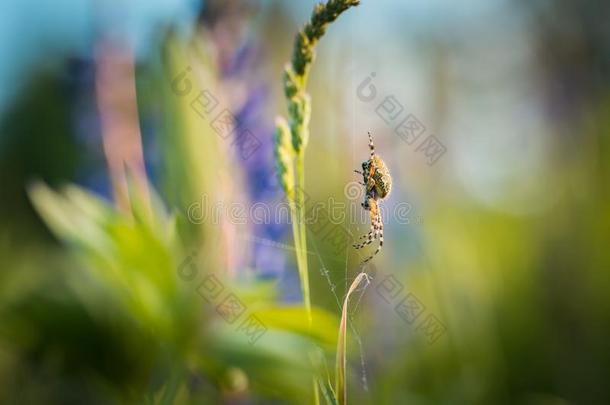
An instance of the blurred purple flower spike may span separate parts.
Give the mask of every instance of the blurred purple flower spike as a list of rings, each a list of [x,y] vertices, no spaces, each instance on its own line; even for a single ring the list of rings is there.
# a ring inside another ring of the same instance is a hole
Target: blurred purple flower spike
[[[282,201],[283,193],[277,184],[273,152],[273,118],[265,113],[265,107],[269,100],[269,84],[261,80],[255,75],[261,63],[261,48],[251,41],[246,41],[223,66],[222,77],[243,90],[245,96],[237,107],[236,117],[242,129],[250,131],[261,144],[248,158],[236,157],[245,172],[247,192],[252,203],[262,203],[272,206],[273,202]],[[275,278],[284,275],[287,264],[286,256],[289,252],[279,246],[289,232],[289,225],[276,220],[275,215],[271,215],[270,222],[254,225],[251,241],[252,265],[262,278]],[[242,136],[235,139],[238,147],[233,150],[240,151],[242,146],[240,142],[246,141]]]

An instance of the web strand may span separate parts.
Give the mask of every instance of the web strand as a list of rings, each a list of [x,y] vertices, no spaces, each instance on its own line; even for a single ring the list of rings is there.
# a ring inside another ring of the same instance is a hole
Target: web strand
[[[354,338],[358,345],[361,367],[361,380],[363,389],[368,393],[368,381],[366,369],[366,361],[363,348],[362,339],[355,326],[352,314],[348,312],[348,322]],[[314,252],[321,266],[321,272],[325,279],[335,299],[339,311],[343,310],[341,303],[345,300],[339,298],[336,292],[336,286],[330,278],[329,271],[325,265],[324,261],[314,240],[313,239],[311,244],[314,248]],[[345,292],[347,292],[347,280],[348,254],[349,245],[347,245],[345,253],[345,282],[346,288]],[[361,293],[355,307],[358,306],[367,287],[370,283],[368,274],[367,277],[367,282]],[[358,256],[362,256],[361,255],[358,251]]]

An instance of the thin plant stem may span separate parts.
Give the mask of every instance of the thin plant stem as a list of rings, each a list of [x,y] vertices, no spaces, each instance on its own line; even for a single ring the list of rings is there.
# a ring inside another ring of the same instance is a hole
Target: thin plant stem
[[[337,396],[337,401],[339,405],[343,405],[347,404],[346,364],[347,356],[347,324],[349,316],[348,313],[348,305],[350,296],[357,288],[363,280],[369,281],[369,277],[364,271],[355,278],[346,294],[342,309],[342,313],[338,335],[336,355],[336,373],[335,392]]]
[[[284,89],[288,104],[288,120],[278,117],[275,150],[278,162],[278,173],[282,186],[288,197],[292,218],[293,237],[296,249],[296,257],[303,299],[308,319],[309,328],[313,327],[309,279],[305,219],[305,193],[304,153],[309,137],[309,123],[311,112],[311,100],[306,91],[307,80],[315,55],[315,46],[328,27],[339,15],[350,7],[358,5],[360,0],[329,0],[324,4],[316,4],[310,19],[296,35],[291,63],[287,64],[284,73]],[[313,378],[314,404],[319,404],[319,393],[316,377]],[[344,376],[342,373],[342,387],[345,391]],[[291,141],[291,148],[287,145],[289,136]]]
[[[305,208],[304,187],[305,183],[304,162],[304,153],[298,153],[296,160],[296,173],[298,180],[299,187],[297,189],[297,195],[299,211],[298,223],[299,227],[300,250],[301,254],[301,263],[302,269],[299,270],[302,274],[303,293],[306,310],[308,315],[308,319],[310,327],[312,323],[311,307],[310,290],[308,272],[307,241],[306,237]]]
[[[298,208],[302,199],[301,192],[297,192],[295,197],[297,201],[289,199],[289,205],[292,217],[292,229],[295,246],[297,265],[303,298],[308,318],[308,321],[310,328],[312,323],[311,306],[308,272],[307,267],[306,247],[303,247],[304,235],[304,225],[301,221],[303,209]]]

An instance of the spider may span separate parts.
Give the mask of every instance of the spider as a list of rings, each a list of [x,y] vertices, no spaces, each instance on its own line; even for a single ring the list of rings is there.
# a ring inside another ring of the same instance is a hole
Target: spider
[[[355,172],[363,176],[363,182],[359,183],[365,187],[365,193],[364,202],[360,204],[364,209],[370,211],[371,223],[371,228],[368,234],[360,236],[367,239],[361,243],[352,245],[355,249],[360,249],[372,243],[375,239],[379,238],[379,245],[373,254],[361,263],[366,263],[374,257],[381,251],[383,244],[383,225],[378,204],[378,200],[387,197],[390,193],[392,185],[392,180],[388,169],[383,160],[376,154],[371,133],[368,133],[369,140],[370,156],[369,160],[362,163],[362,172],[355,169]]]

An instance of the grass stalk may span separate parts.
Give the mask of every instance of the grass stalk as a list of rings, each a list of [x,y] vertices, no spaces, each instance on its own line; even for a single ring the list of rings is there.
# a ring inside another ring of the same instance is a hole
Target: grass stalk
[[[345,378],[346,372],[347,346],[346,341],[347,335],[348,305],[349,299],[352,294],[364,279],[368,280],[368,275],[362,271],[354,280],[350,286],[344,300],[338,335],[336,355],[336,370],[335,393],[337,397],[337,402],[339,405],[343,405],[347,403],[347,386]]]
[[[304,153],[298,153],[296,160],[296,167],[297,183],[300,186],[297,188],[298,210],[298,221],[299,245],[298,250],[301,254],[301,265],[299,269],[300,277],[302,284],[303,296],[310,326],[312,322],[311,311],[311,304],[309,288],[309,280],[306,231],[305,214],[304,184],[305,180],[304,161]]]
[[[340,14],[349,8],[359,4],[359,0],[330,0],[325,3],[316,5],[310,19],[296,35],[291,62],[285,66],[283,84],[288,106],[288,123],[283,119],[278,120],[278,131],[281,131],[281,143],[276,142],[276,157],[278,147],[284,148],[282,153],[284,160],[278,163],[278,173],[282,179],[282,184],[289,200],[289,204],[297,204],[291,207],[291,211],[294,215],[293,222],[297,222],[297,227],[293,227],[293,235],[297,252],[297,262],[304,302],[311,322],[311,303],[309,289],[307,254],[306,246],[304,182],[304,153],[309,139],[309,123],[311,112],[311,101],[306,89],[309,74],[315,55],[315,47],[320,38],[324,35],[329,24],[336,20]],[[293,149],[286,148],[285,139],[289,132]],[[290,202],[291,197],[295,200]]]
[[[293,237],[295,244],[297,264],[302,293],[310,328],[312,325],[311,302],[309,280],[305,216],[305,196],[304,189],[305,183],[304,156],[309,136],[309,124],[311,113],[311,100],[306,90],[309,73],[315,56],[315,46],[330,24],[344,11],[359,4],[359,0],[328,0],[328,2],[316,5],[310,19],[296,35],[291,63],[285,66],[283,84],[288,106],[288,121],[280,117],[277,122],[275,149],[280,182],[287,195],[291,212]],[[319,395],[317,382],[314,377],[314,402],[319,405]],[[291,148],[287,145],[290,137]]]

